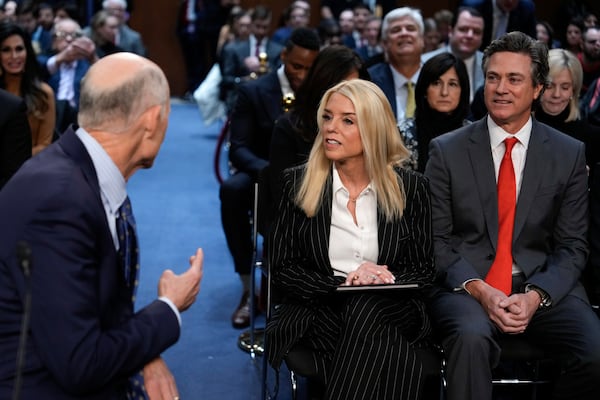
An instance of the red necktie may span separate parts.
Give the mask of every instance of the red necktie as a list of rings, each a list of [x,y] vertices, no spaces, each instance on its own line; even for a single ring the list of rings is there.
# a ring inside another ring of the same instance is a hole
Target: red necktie
[[[513,137],[510,137],[504,140],[506,149],[500,167],[497,185],[498,197],[498,212],[499,224],[498,239],[495,259],[485,279],[487,283],[508,295],[510,295],[512,287],[512,244],[515,212],[516,200],[516,185],[514,169],[511,156],[512,149],[519,140]]]

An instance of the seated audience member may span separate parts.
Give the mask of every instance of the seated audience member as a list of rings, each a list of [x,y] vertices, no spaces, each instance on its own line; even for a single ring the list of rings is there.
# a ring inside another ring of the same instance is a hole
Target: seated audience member
[[[143,43],[141,35],[137,32],[130,28],[127,24],[128,15],[126,11],[127,9],[127,0],[104,0],[102,3],[102,8],[116,17],[119,23],[118,31],[116,36],[115,45],[128,52],[132,52],[142,56],[146,56],[146,49]]]
[[[584,27],[583,23],[580,17],[576,17],[571,19],[568,23],[564,33],[564,37],[562,41],[562,48],[570,51],[576,55],[582,51],[583,47],[583,38],[582,38]]]
[[[271,145],[269,164],[272,199],[277,203],[282,191],[281,178],[283,171],[287,168],[305,163],[312,147],[318,130],[318,123],[317,110],[321,99],[326,91],[343,80],[360,78],[368,80],[369,76],[364,63],[353,50],[341,45],[333,45],[323,49],[315,59],[305,79],[296,92],[294,104],[290,111],[284,114],[276,121],[271,139]]]
[[[4,15],[3,20],[10,21],[8,22],[16,23],[17,21],[17,16],[16,12],[18,4],[17,1],[13,0],[8,0],[4,2],[2,6]]]
[[[469,111],[469,78],[464,63],[451,53],[444,52],[431,58],[423,64],[415,89],[415,120],[407,120],[399,126],[405,145],[411,152],[411,158],[404,164],[408,167],[423,172],[428,159],[428,151],[430,140],[442,134],[457,129],[468,123],[466,119]]]
[[[558,47],[558,43],[554,40],[554,30],[550,24],[546,21],[541,20],[536,23],[536,39],[546,44],[549,50]]]
[[[579,101],[579,96],[582,84],[583,74],[580,63],[574,54],[564,49],[551,49],[549,53],[549,67],[548,82],[535,109],[535,118],[540,121],[586,144],[586,162],[592,176],[595,172],[596,165],[600,160],[600,127],[595,126],[580,118]]]
[[[107,55],[122,51],[124,50],[115,44],[115,43],[119,25],[118,19],[113,15],[104,10],[99,10],[92,18],[90,22],[90,37],[94,43],[97,56],[101,58]]]
[[[32,0],[25,0],[18,4],[16,14],[17,12],[17,24],[31,37],[33,33],[37,27],[37,21],[34,15],[35,5]]]
[[[582,119],[595,126],[600,126],[600,78],[597,78],[591,83],[587,92],[581,100],[580,109]]]
[[[484,20],[481,14],[477,10],[467,7],[460,7],[455,14],[455,18],[449,26],[450,30],[449,33],[448,44],[434,51],[423,54],[422,59],[423,63],[432,57],[443,52],[450,52],[456,56],[464,62],[469,77],[470,87],[470,94],[469,101],[473,101],[475,92],[483,85],[484,79],[482,71],[482,61],[483,53],[478,49],[481,45],[484,28]]]
[[[592,12],[586,12],[583,16],[583,22],[585,27],[591,27],[598,26],[598,19],[596,15]]]
[[[359,40],[359,33],[355,30],[354,17],[354,12],[350,7],[341,11],[337,20],[340,26],[341,33],[342,39],[343,44],[352,49],[355,49],[357,46],[357,40]],[[324,17],[320,20],[335,19],[332,17],[325,18]]]
[[[53,33],[53,44],[56,54],[48,59],[46,67],[50,75],[48,82],[54,91],[57,102],[57,128],[61,134],[71,123],[77,122],[75,116],[79,105],[80,83],[83,77],[90,67],[98,58],[93,41],[84,35],[78,23],[71,19],[66,18],[58,21],[55,25]]]
[[[268,70],[275,70],[281,62],[279,57],[283,47],[269,39],[268,33],[270,28],[272,16],[271,10],[263,6],[259,5],[252,10],[251,18],[250,35],[247,40],[229,43],[222,50],[220,63],[222,76],[221,89],[221,98],[226,104],[230,113],[235,102],[238,87],[241,83],[260,75],[262,66],[259,58],[262,53],[266,54]]]
[[[27,307],[26,294],[31,290],[30,325],[26,333],[27,350],[24,356],[20,394],[22,399],[81,399],[178,398],[177,386],[160,354],[176,343],[181,333],[181,313],[190,307],[197,297],[202,276],[203,254],[200,248],[189,259],[190,268],[178,276],[168,269],[159,279],[157,299],[136,311],[134,305],[139,269],[134,217],[126,188],[127,182],[138,169],[151,167],[165,136],[170,108],[168,81],[156,64],[135,54],[119,53],[104,58],[92,67],[82,82],[81,105],[79,116],[80,128],[66,132],[46,150],[26,163],[4,187],[0,194],[0,220],[12,229],[0,229],[0,301],[2,308],[0,352],[4,361],[0,364],[0,398],[8,399],[12,393],[24,311]],[[18,246],[29,248],[32,271],[29,275],[15,252]]]
[[[411,7],[401,7],[391,11],[384,17],[382,25],[382,42],[385,54],[385,60],[369,67],[368,71],[373,82],[377,84],[385,93],[397,118],[399,125],[406,119],[413,118],[415,106],[414,97],[414,90],[421,66],[421,58],[423,47],[423,35],[424,29],[422,16],[419,10]]]
[[[219,194],[221,202],[221,219],[228,247],[233,258],[235,272],[239,275],[243,288],[241,299],[231,318],[234,328],[246,328],[250,322],[250,293],[252,253],[252,239],[249,215],[253,207],[254,182],[258,180],[259,172],[268,165],[271,138],[275,122],[285,111],[284,98],[292,98],[304,79],[320,49],[319,39],[314,30],[307,28],[298,28],[293,33],[281,54],[282,66],[255,80],[249,81],[239,86],[239,93],[231,115],[229,159],[236,172],[222,183]]]
[[[333,45],[342,45],[342,36],[340,27],[338,23],[335,19],[322,19],[319,23],[317,27],[317,31],[321,42],[321,47],[322,49],[328,46]]]
[[[223,47],[229,43],[240,41],[247,40],[250,34],[251,16],[248,11],[238,6],[232,8],[230,14],[229,14],[227,23],[222,26],[219,33],[219,37],[217,43],[217,49],[216,54],[218,58],[220,58]]]
[[[595,399],[600,389],[600,321],[591,308],[580,279],[588,254],[588,188],[584,144],[532,118],[531,107],[543,92],[548,76],[548,51],[546,46],[521,32],[511,32],[492,42],[484,52],[485,95],[488,117],[432,140],[425,172],[431,188],[435,259],[440,288],[431,298],[429,308],[435,331],[440,335],[447,362],[447,400],[492,400],[492,369],[498,364],[500,356],[499,338],[508,335],[533,343],[558,364],[560,373],[553,386],[553,399]]]
[[[53,24],[55,24],[59,21],[65,19],[71,19],[75,21],[79,24],[81,24],[81,17],[79,8],[77,4],[72,0],[67,0],[65,1],[59,1],[54,3],[53,11],[54,17]]]
[[[27,115],[31,134],[32,154],[36,155],[51,143],[54,135],[56,116],[54,92],[48,84],[40,80],[37,61],[29,36],[22,28],[12,22],[0,22],[0,87],[24,99],[27,107]]]
[[[409,154],[398,135],[394,113],[381,89],[369,81],[354,79],[339,83],[324,94],[317,114],[319,130],[306,165],[286,170],[283,180],[284,190],[269,240],[269,259],[275,288],[282,296],[279,306],[267,327],[268,355],[270,364],[278,369],[287,351],[299,344],[314,350],[314,366],[324,378],[326,399],[419,399],[422,388],[422,363],[412,345],[430,334],[429,322],[422,299],[415,296],[393,292],[367,291],[336,293],[337,288],[343,286],[363,286],[411,282],[427,284],[433,283],[434,273],[429,190],[424,176],[400,167]]]
[[[380,17],[372,16],[367,19],[363,32],[364,44],[356,50],[360,57],[371,65],[374,64],[374,60],[378,59],[382,57],[383,49],[381,45],[381,31],[382,21]]]
[[[21,166],[24,162],[32,156],[31,134],[27,118],[27,113],[24,100],[4,90],[0,89],[0,118],[0,190]]]
[[[583,78],[582,91],[581,95],[584,96],[587,92],[590,85],[594,79],[600,77],[600,27],[596,26],[597,27],[586,27],[583,32],[582,38],[583,40],[582,51],[577,56],[583,68]]]
[[[276,29],[271,38],[271,40],[282,45],[284,45],[294,29],[301,27],[307,27],[309,24],[309,16],[306,10],[303,6],[297,6],[292,4],[283,11],[283,25]]]
[[[536,30],[535,5],[532,0],[462,0],[460,5],[470,6],[476,9],[484,17],[484,30],[481,48],[482,52],[490,42],[508,32],[517,31],[523,32],[533,38],[536,38]]]
[[[31,37],[34,49],[38,58],[38,62],[41,66],[45,65],[47,60],[52,54],[52,31],[54,23],[54,13],[51,5],[43,2],[36,5],[34,9],[34,16],[37,22],[37,26]]]
[[[437,28],[437,25],[434,18],[424,18],[424,47],[423,52],[425,53],[433,51],[438,49],[444,45],[441,41],[441,35]]]
[[[433,18],[436,23],[437,29],[440,34],[440,42],[443,44],[448,44],[450,32],[454,24],[453,22],[455,19],[455,14],[451,11],[447,9],[442,9],[434,12]]]

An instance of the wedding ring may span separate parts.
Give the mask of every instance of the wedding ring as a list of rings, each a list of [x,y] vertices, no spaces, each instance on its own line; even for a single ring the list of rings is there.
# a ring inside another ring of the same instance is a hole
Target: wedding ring
[[[375,275],[370,275],[370,277],[372,280],[376,280],[378,277]]]

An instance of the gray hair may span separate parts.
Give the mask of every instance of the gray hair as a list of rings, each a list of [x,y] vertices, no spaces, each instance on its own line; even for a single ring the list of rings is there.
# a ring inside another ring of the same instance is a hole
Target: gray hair
[[[383,38],[387,37],[388,32],[390,23],[401,18],[409,17],[415,21],[417,25],[421,36],[424,34],[424,24],[422,15],[420,10],[415,8],[409,7],[401,7],[392,10],[386,14],[383,20],[381,30],[382,36]]]
[[[163,107],[161,113],[165,113],[169,93],[168,84],[162,71],[156,67],[148,66],[143,68],[133,78],[115,87],[104,87],[94,86],[87,75],[81,80],[81,92],[79,104],[78,123],[86,129],[103,129],[111,131],[119,131],[129,126],[144,112],[151,107],[158,105]]]

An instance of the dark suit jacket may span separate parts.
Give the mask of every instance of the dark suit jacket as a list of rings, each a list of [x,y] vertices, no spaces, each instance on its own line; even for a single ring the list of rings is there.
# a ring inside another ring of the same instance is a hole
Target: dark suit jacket
[[[508,20],[506,32],[520,31],[536,39],[536,29],[535,6],[531,0],[519,0],[516,8],[510,12]],[[478,10],[482,15],[484,19],[484,31],[482,39],[482,44],[479,50],[483,51],[492,42],[493,18],[493,0],[482,0],[480,1],[464,1],[464,5],[469,5]]]
[[[237,100],[231,117],[230,134],[230,141],[231,145],[229,154],[230,160],[237,170],[247,173],[256,180],[258,172],[268,164],[270,146],[273,129],[276,119],[283,113],[282,96],[281,88],[276,71],[273,71],[255,81],[250,81],[240,86]]]
[[[292,345],[299,340],[309,327],[319,305],[328,302],[328,297],[346,279],[334,275],[328,255],[332,200],[332,180],[331,175],[324,190],[323,202],[315,217],[307,218],[303,211],[294,204],[295,194],[301,182],[304,166],[288,169],[284,174],[284,193],[278,208],[276,222],[269,236],[269,263],[271,267],[273,283],[284,295],[280,309],[277,326],[269,333],[270,361],[277,365]],[[378,236],[379,252],[377,264],[386,264],[396,277],[396,282],[419,282],[425,284],[432,282],[434,273],[429,192],[426,180],[418,173],[403,169],[397,169],[398,177],[403,183],[406,194],[406,208],[401,219],[387,223],[382,213],[378,212]]]
[[[32,261],[31,290],[32,296],[31,317],[23,376],[22,399],[123,399],[126,379],[177,341],[180,331],[176,316],[167,304],[157,300],[134,314],[131,299],[131,290],[126,286],[118,256],[109,230],[94,166],[85,148],[73,131],[67,131],[60,139],[28,162],[0,192],[0,216],[4,228],[0,232],[0,398],[9,399],[12,391],[26,283],[15,254],[17,241],[26,241],[31,247]]]
[[[387,62],[383,62],[374,65],[369,68],[368,71],[372,81],[374,83],[383,91],[391,106],[395,116],[397,115],[396,95],[393,77],[391,69],[392,68]]]
[[[585,165],[585,149],[582,143],[534,119],[515,216],[512,251],[515,262],[524,272],[526,281],[545,290],[555,304],[569,293],[586,300],[585,292],[579,281],[588,253],[587,234],[588,220],[587,176]],[[444,286],[450,290],[458,287],[468,279],[485,278],[495,256],[498,232],[497,195],[495,175],[486,118],[432,140],[430,147],[430,156],[425,173],[429,177],[432,196],[436,265]]]
[[[248,76],[250,72],[246,67],[243,60],[250,55],[250,43],[248,39],[244,41],[237,41],[229,43],[222,49],[220,65],[222,77],[221,88],[222,93],[226,93],[237,88],[240,82],[240,78]],[[280,54],[284,47],[282,45],[271,40],[268,40],[266,47],[267,58],[271,71],[276,70],[280,63]]]
[[[89,62],[85,60],[78,60],[75,69],[75,75],[73,83],[74,87],[74,99],[77,106],[76,108],[78,108],[80,93],[80,87],[81,81],[84,76],[90,68]],[[61,77],[61,72],[60,68],[53,74],[52,74],[48,80],[48,83],[52,88],[56,96],[57,95]]]
[[[26,107],[24,101],[20,98],[4,90],[0,90],[0,133],[0,189],[20,167],[32,154],[32,139],[27,117]]]

